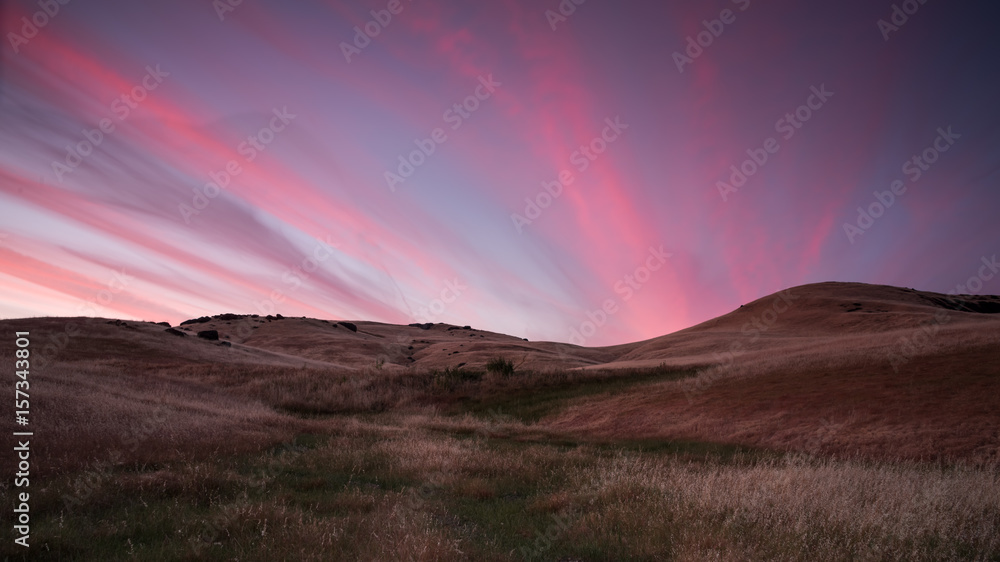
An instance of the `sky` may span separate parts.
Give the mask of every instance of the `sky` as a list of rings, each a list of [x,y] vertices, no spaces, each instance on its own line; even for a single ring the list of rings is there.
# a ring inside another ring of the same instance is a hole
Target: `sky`
[[[405,323],[446,322],[530,338],[598,346],[651,338],[691,326],[776,291],[812,282],[855,281],[946,292],[1000,293],[1000,280],[982,266],[1000,251],[1000,85],[996,3],[940,0],[810,2],[747,0],[692,1],[498,0],[492,2],[215,0],[160,2],[44,0],[0,4],[0,317],[89,316],[171,322],[227,312]]]

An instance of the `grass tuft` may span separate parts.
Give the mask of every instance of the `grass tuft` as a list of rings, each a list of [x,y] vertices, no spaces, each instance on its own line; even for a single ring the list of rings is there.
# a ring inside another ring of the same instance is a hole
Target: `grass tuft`
[[[512,360],[500,356],[496,356],[489,359],[486,365],[486,371],[503,377],[512,377],[515,373],[515,366]]]

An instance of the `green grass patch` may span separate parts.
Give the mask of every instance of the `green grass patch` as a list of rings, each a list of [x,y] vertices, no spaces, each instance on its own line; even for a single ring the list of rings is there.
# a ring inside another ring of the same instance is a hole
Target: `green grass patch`
[[[484,397],[467,397],[460,400],[447,411],[452,414],[471,413],[475,415],[493,417],[499,414],[512,417],[525,423],[533,423],[566,407],[572,400],[591,396],[620,394],[637,385],[683,379],[693,376],[697,373],[691,370],[673,370],[660,367],[647,370],[635,370],[621,374],[600,372],[589,377],[586,373],[553,373],[550,381],[543,379],[535,386]]]

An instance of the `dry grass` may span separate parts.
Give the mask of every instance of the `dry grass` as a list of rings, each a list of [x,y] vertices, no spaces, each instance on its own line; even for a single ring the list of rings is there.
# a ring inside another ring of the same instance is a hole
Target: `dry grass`
[[[1000,366],[995,359],[1000,348],[1000,332],[961,324],[946,326],[913,359],[894,370],[889,359],[905,332],[896,331],[819,340],[806,338],[782,344],[781,351],[744,352],[735,361],[700,370],[698,377],[637,386],[624,394],[611,397],[584,397],[547,419],[543,426],[550,430],[612,439],[645,438],[680,438],[756,445],[780,450],[886,459],[961,460],[987,465],[1000,463]]]
[[[427,330],[359,322],[357,332],[322,321],[254,321],[259,349],[164,335],[158,325],[123,326],[81,319],[85,330],[32,376],[32,559],[278,560],[1000,560],[1000,373],[995,359],[1000,340],[994,319],[958,313],[896,371],[888,360],[915,319],[926,318],[925,296],[912,292],[893,305],[896,289],[878,288],[876,310],[829,315],[826,288],[816,285],[773,329],[723,365],[713,353],[729,349],[745,317],[766,311],[766,298],[695,330],[617,348],[585,350],[442,326]],[[528,358],[513,371],[484,369],[495,348]],[[331,341],[359,347],[342,353],[332,346],[300,358],[286,352]],[[62,320],[38,319],[31,332],[41,340]],[[591,365],[587,370],[549,369],[566,350],[566,365]],[[9,541],[0,545],[0,556],[25,559]],[[12,504],[10,478],[0,488],[0,503]],[[644,368],[592,368],[609,360]],[[397,350],[380,369],[372,357]],[[413,352],[416,367],[398,365]],[[2,460],[5,474],[12,474],[9,455]]]
[[[74,472],[47,478],[34,497],[37,520],[33,537],[50,548],[51,558],[194,560],[206,559],[477,560],[569,559],[578,560],[986,560],[1000,557],[1000,472],[970,466],[872,462],[744,453],[690,456],[583,444],[561,444],[522,422],[477,417],[390,412],[330,419],[322,433],[277,449],[200,460],[172,459],[168,450],[154,466],[104,469],[97,476]],[[72,507],[64,500],[85,480],[83,501]],[[553,525],[558,516],[566,528]]]
[[[182,383],[148,374],[136,377],[134,365],[89,362],[75,365],[56,364],[31,375],[33,403],[31,422],[39,437],[33,441],[34,451],[46,462],[35,465],[40,474],[79,468],[93,462],[114,458],[117,464],[152,463],[181,458],[202,458],[253,450],[286,440],[307,426],[303,422],[277,413],[259,401],[236,396],[202,383]]]
[[[967,467],[940,468],[909,464],[869,464],[789,456],[779,460],[730,464],[678,463],[623,457],[606,462],[580,475],[577,485],[583,488],[596,479],[596,500],[578,531],[581,535],[610,532],[609,523],[629,529],[637,548],[653,555],[664,547],[660,540],[643,545],[643,537],[670,537],[671,554],[680,560],[757,560],[794,559],[831,560],[959,560],[981,558],[1000,552],[1000,475]]]
[[[329,368],[295,367],[276,365],[209,364],[178,366],[152,369],[151,373],[157,378],[182,386],[194,385],[224,392],[239,399],[264,404],[279,411],[303,415],[355,414],[405,409],[419,409],[429,406],[446,409],[462,401],[487,401],[492,398],[589,384],[615,382],[634,385],[645,379],[675,378],[688,375],[663,368],[643,369],[548,371],[523,370],[511,375],[468,368],[452,369],[414,369],[399,371],[382,371],[375,369],[352,371]]]

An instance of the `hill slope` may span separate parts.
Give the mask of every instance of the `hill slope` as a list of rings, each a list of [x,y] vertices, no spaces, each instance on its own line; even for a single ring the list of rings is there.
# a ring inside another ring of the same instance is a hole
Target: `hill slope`
[[[101,428],[100,420],[144,419],[146,406],[170,412],[170,426],[202,431],[188,412],[198,412],[220,434],[238,431],[257,439],[282,424],[271,414],[292,411],[336,412],[358,404],[388,409],[411,403],[413,380],[440,382],[433,373],[452,368],[448,384],[476,385],[487,359],[500,355],[513,360],[519,372],[563,371],[559,376],[532,375],[522,383],[515,377],[497,386],[486,385],[456,400],[489,400],[483,395],[495,392],[524,401],[534,400],[532,425],[545,432],[596,440],[691,439],[821,453],[996,460],[1000,438],[1000,297],[954,297],[899,288],[851,283],[823,283],[797,287],[753,301],[730,313],[682,331],[644,341],[604,348],[587,348],[552,342],[530,342],[511,336],[446,324],[398,326],[373,322],[223,315],[192,320],[174,328],[152,323],[87,318],[0,320],[7,331],[31,329],[34,367],[50,403],[64,415],[56,434],[67,444],[82,444],[78,424]],[[555,385],[567,388],[540,401],[538,394]],[[645,375],[635,370],[654,367],[670,376]],[[218,341],[197,337],[205,331],[217,331]],[[600,386],[610,376],[628,383]],[[595,383],[583,390],[574,386],[585,379]],[[104,439],[95,428],[94,448]],[[211,411],[221,403],[227,413]],[[456,368],[474,376],[454,375]]]
[[[916,458],[970,458],[982,463],[1000,460],[1000,318],[998,297],[956,297],[883,286],[837,283],[825,283],[798,287],[754,301],[729,314],[679,332],[637,344],[606,367],[633,367],[656,363],[713,365],[692,379],[639,386],[619,396],[582,399],[542,422],[550,430],[607,438],[690,438],[832,454]]]

